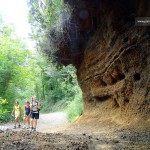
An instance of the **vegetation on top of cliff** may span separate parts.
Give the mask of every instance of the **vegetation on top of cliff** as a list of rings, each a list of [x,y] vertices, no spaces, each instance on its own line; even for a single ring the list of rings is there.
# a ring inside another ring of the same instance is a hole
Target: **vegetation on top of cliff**
[[[66,20],[68,20],[70,14],[68,6],[63,4],[62,0],[48,0],[42,1],[32,0],[27,0],[29,8],[29,22],[31,26],[32,30],[32,38],[37,41],[36,42],[39,51],[40,51],[44,52],[48,58],[52,59],[58,63],[59,60],[57,59],[56,55],[59,49],[57,48],[58,42],[60,45],[61,41],[65,42],[65,39],[59,37],[65,32],[63,27]]]

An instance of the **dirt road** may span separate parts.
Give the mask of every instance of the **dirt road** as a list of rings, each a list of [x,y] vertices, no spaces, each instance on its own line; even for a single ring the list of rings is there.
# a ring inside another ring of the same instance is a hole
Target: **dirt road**
[[[40,132],[44,132],[42,133],[49,132],[55,132],[60,130],[62,126],[69,125],[70,123],[68,122],[67,115],[65,112],[53,112],[55,113],[40,114],[40,119],[38,121],[37,131]],[[0,130],[12,129],[15,131],[19,131],[23,130],[21,127],[20,129],[16,128],[18,129],[13,129],[13,128],[14,124],[12,123],[8,123],[6,124],[0,125]],[[23,126],[23,123],[21,123],[22,128]]]

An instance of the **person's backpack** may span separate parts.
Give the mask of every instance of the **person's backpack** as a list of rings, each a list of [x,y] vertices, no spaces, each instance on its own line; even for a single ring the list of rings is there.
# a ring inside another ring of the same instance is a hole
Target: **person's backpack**
[[[38,106],[38,102],[37,100],[37,104]],[[40,111],[40,109],[37,110]]]

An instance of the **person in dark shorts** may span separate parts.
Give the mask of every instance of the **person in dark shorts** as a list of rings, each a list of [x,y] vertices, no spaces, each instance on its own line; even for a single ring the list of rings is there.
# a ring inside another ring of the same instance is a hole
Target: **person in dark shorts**
[[[30,111],[31,113],[30,108],[30,102],[28,101],[26,101],[26,103],[24,107],[24,115],[23,120],[24,124],[23,128],[25,128],[29,129],[30,127]],[[28,125],[26,128],[26,121],[28,121]]]
[[[31,116],[31,131],[36,131],[37,123],[38,118],[39,120],[39,111],[41,107],[39,102],[36,100],[36,96],[33,96],[32,99],[32,101],[30,105],[31,113],[30,118]]]

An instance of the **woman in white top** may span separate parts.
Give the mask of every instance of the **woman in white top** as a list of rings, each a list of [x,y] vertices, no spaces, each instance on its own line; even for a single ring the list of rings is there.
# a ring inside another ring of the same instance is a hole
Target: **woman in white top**
[[[41,107],[39,102],[36,100],[36,96],[33,96],[32,98],[32,102],[30,103],[31,115],[30,114],[31,120],[31,131],[36,131],[37,123],[38,118],[39,120],[39,111]]]

